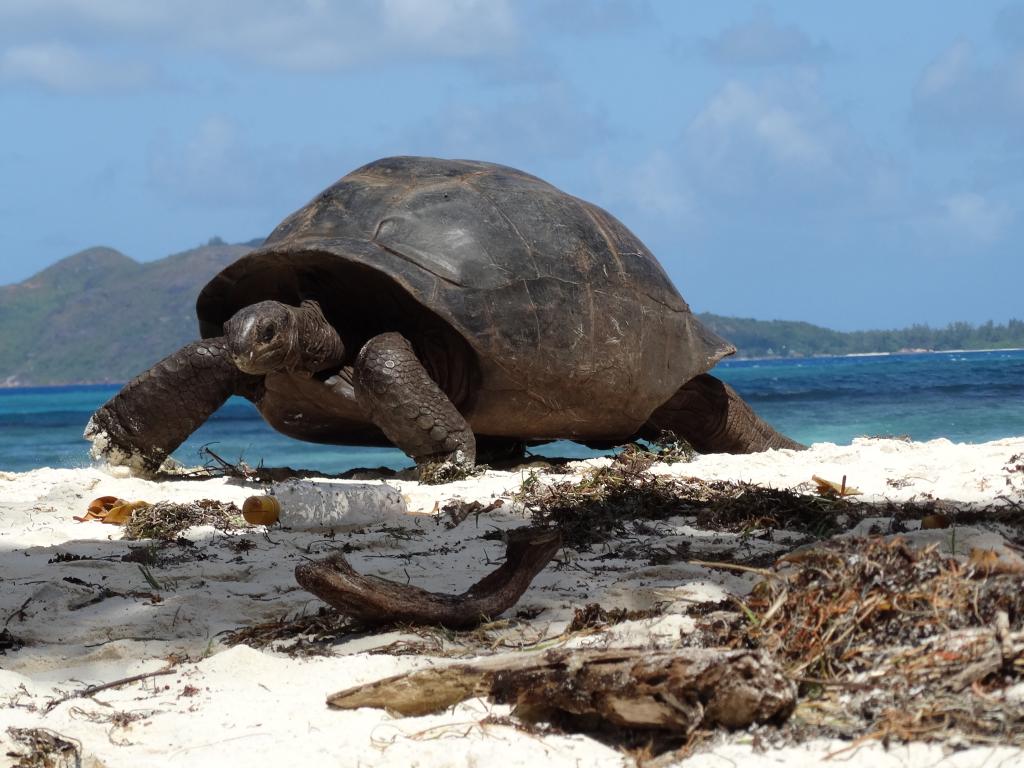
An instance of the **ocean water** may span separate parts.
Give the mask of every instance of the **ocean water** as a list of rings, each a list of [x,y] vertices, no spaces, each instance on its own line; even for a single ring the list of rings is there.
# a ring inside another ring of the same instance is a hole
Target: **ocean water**
[[[735,387],[763,418],[799,442],[847,442],[858,436],[908,436],[918,441],[942,437],[958,442],[981,442],[1024,434],[1024,349],[779,360],[724,361],[712,372]],[[72,387],[0,389],[0,470],[22,471],[41,466],[80,467],[89,465],[88,443],[80,436],[91,413],[117,391],[117,386],[76,386]],[[205,463],[199,451],[205,444],[229,462],[243,459],[251,465],[287,466],[337,473],[356,466],[409,466],[409,459],[395,449],[321,446],[293,440],[271,430],[247,401],[234,397],[174,453],[187,466]],[[595,453],[581,446],[561,441],[533,449],[538,454],[584,457]]]

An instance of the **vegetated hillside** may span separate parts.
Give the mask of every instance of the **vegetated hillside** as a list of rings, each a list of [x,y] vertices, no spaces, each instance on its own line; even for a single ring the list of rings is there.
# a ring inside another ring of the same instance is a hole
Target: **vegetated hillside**
[[[797,321],[766,321],[701,313],[699,318],[717,333],[737,345],[739,357],[792,357],[822,355],[835,355],[923,350],[984,349],[1024,347],[1024,321],[1012,319],[1004,326],[990,322],[977,326],[962,322],[953,323],[943,328],[932,328],[926,325],[914,325],[905,329],[840,332]]]
[[[57,384],[124,382],[185,343],[198,337],[194,306],[199,291],[211,277],[228,264],[253,249],[250,245],[225,245],[214,239],[212,244],[147,263],[139,263],[111,248],[92,248],[70,256],[21,283],[0,288],[0,385],[33,386]]]

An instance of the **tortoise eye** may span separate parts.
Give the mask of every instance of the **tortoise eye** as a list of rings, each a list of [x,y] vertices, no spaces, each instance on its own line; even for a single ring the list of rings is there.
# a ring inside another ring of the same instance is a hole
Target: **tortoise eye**
[[[264,342],[268,342],[272,340],[276,332],[276,328],[272,323],[264,327],[260,335],[260,340]]]

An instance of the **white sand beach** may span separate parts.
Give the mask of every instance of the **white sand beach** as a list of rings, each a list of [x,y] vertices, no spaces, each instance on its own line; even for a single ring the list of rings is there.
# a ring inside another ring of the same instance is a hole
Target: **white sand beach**
[[[325,534],[258,527],[226,533],[202,526],[187,531],[188,544],[126,541],[121,527],[77,520],[92,499],[106,494],[130,500],[186,502],[207,499],[240,504],[260,489],[229,478],[148,481],[109,468],[0,473],[0,626],[7,644],[0,658],[0,763],[18,764],[9,728],[45,728],[80,746],[84,766],[411,766],[614,766],[634,764],[628,754],[583,735],[528,732],[507,719],[510,707],[475,698],[435,715],[397,718],[377,709],[333,710],[324,701],[330,693],[416,668],[462,661],[482,651],[456,633],[421,631],[364,632],[341,637],[324,656],[288,653],[288,643],[263,649],[227,644],[225,632],[285,618],[316,614],[323,603],[298,587],[292,574],[297,563],[342,549],[356,570],[443,593],[460,593],[496,567],[504,553],[502,542],[482,535],[528,524],[513,498],[529,471],[489,471],[470,480],[429,487],[410,481],[390,481],[406,496],[410,514],[359,530]],[[695,625],[686,610],[695,603],[748,594],[757,575],[691,564],[740,549],[781,555],[797,537],[778,530],[770,539],[698,529],[689,518],[663,520],[644,546],[689,553],[653,564],[649,559],[607,558],[610,549],[561,550],[506,616],[521,618],[490,629],[497,653],[543,641],[572,646],[670,648]],[[653,472],[808,490],[812,474],[857,487],[866,501],[938,500],[966,504],[1024,504],[1024,473],[1013,469],[1024,453],[1023,437],[976,445],[865,439],[846,445],[819,444],[804,452],[781,450],[746,456],[701,456],[689,463],[654,465]],[[1024,759],[1017,750],[995,744],[958,749],[956,744],[892,743],[819,740],[803,745],[774,746],[770,727],[758,727],[756,737],[744,731],[724,735],[684,761],[687,766],[811,765],[838,751],[833,762],[857,766],[1010,765]],[[902,533],[964,555],[978,547],[1015,554],[993,529],[960,527]],[[562,635],[575,610],[591,603],[636,611],[661,606],[660,616],[622,622],[599,631]],[[438,512],[452,499],[506,503],[449,529]],[[163,674],[46,705],[90,686],[166,669]],[[607,458],[571,464],[577,474]]]

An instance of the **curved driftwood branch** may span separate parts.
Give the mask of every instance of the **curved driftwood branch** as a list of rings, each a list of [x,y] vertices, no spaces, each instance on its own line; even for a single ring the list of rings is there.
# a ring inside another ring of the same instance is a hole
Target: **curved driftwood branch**
[[[505,563],[461,595],[449,595],[430,592],[411,585],[400,584],[377,577],[360,575],[340,553],[324,560],[299,564],[294,575],[300,585],[344,614],[371,624],[378,624],[398,621],[458,628],[471,627],[499,615],[515,604],[534,578],[551,560],[561,543],[560,534],[555,530],[527,528],[509,532]]]
[[[533,721],[550,719],[553,715],[599,719],[607,727],[659,730],[685,735],[700,727],[742,728],[753,723],[782,722],[794,711],[797,688],[772,659],[764,652],[685,648],[668,651],[641,649],[602,650],[584,649],[508,654],[464,664],[427,668],[342,691],[328,697],[328,705],[339,708],[377,707],[410,717],[437,712],[473,696],[488,696],[499,703],[515,703],[517,716]]]

